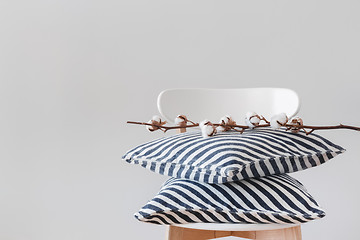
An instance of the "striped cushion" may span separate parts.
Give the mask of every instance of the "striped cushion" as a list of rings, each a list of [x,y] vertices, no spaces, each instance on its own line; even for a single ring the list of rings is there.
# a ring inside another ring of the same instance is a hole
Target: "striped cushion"
[[[191,180],[172,178],[166,182],[157,195],[134,215],[140,221],[158,224],[177,224],[202,222],[209,223],[273,223],[286,224],[303,223],[312,220],[324,217],[325,213],[307,191],[302,184],[295,179],[285,174],[283,175],[275,175],[259,178],[255,178],[221,184],[213,184],[203,183]]]
[[[293,172],[320,165],[328,160],[345,151],[342,147],[336,145],[321,136],[314,134],[307,135],[304,133],[293,133],[282,130],[258,129],[256,130],[249,130],[240,135],[238,132],[223,132],[209,138],[203,138],[200,132],[190,132],[162,138],[140,145],[127,152],[123,157],[127,162],[134,164],[138,164],[155,172],[166,175],[179,178],[185,178],[210,183],[221,183],[256,177]]]

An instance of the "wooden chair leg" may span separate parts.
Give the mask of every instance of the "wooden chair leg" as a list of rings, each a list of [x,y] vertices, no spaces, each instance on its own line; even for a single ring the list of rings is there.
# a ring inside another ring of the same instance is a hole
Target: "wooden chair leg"
[[[224,231],[202,230],[188,228],[184,228],[175,226],[170,226],[168,232],[168,240],[203,240],[212,239],[229,236],[233,236],[251,239],[262,240],[301,240],[301,227],[299,226],[289,228],[273,230],[253,231]]]
[[[231,232],[227,232],[230,234],[226,234],[228,233],[223,231],[203,230],[193,229],[189,228],[185,228],[174,226],[170,226],[169,229],[168,236],[168,240],[201,240],[212,239],[220,237],[230,236]]]
[[[256,236],[256,231],[233,231],[231,235],[232,236],[233,236],[249,239],[257,239]]]
[[[302,239],[301,232],[301,227],[299,224],[299,226],[288,228],[280,229],[276,230],[256,231],[256,240],[300,240]]]

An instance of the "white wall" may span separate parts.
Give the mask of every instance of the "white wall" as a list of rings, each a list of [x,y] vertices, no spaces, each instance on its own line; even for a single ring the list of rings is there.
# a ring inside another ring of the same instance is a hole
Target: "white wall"
[[[132,215],[156,193],[160,185],[166,178],[136,166],[128,165],[120,160],[121,155],[136,144],[161,136],[161,133],[148,134],[142,127],[126,125],[125,120],[147,120],[156,112],[156,96],[163,89],[181,87],[231,88],[240,87],[287,87],[296,90],[302,99],[301,115],[308,124],[336,124],[340,122],[359,126],[360,28],[359,1],[238,1],[186,0],[176,1],[160,0],[48,1],[2,0],[0,6],[0,239],[10,240],[119,239],[163,239],[166,228],[137,222]],[[293,174],[302,181],[329,214],[322,220],[303,225],[304,239],[356,239],[360,200],[358,182],[360,133],[342,130],[335,130],[320,133],[348,149],[346,153],[317,168]]]

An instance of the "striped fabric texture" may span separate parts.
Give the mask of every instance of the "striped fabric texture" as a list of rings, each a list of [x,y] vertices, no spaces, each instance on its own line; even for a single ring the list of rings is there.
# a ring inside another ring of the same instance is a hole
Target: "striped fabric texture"
[[[159,193],[134,215],[140,221],[157,224],[164,224],[169,225],[174,224],[195,223],[199,222],[206,223],[231,223],[262,224],[274,223],[283,224],[294,224],[303,223],[324,217],[325,213],[307,191],[302,184],[290,176],[284,174],[243,180],[221,184],[213,184],[203,183],[191,180],[171,178],[164,184]]]
[[[243,134],[232,131],[219,133],[212,137],[207,138],[203,138],[200,132],[188,132],[158,139],[138,146],[126,153],[123,157],[128,163],[134,164],[138,164],[157,173],[178,178],[184,178],[209,183],[222,183],[257,177],[293,172],[317,166],[324,163],[339,154],[345,151],[343,148],[316,134],[306,135],[304,132],[294,133],[282,130],[262,129],[246,130]]]

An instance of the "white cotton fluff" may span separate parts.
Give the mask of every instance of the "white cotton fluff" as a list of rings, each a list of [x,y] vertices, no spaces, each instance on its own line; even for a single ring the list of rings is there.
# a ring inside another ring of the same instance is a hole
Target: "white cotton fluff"
[[[182,115],[178,115],[175,119],[174,121],[176,125],[180,125],[184,123],[185,121],[185,119],[180,116]]]
[[[203,138],[207,138],[211,136],[215,133],[216,130],[209,120],[205,120],[201,122],[200,122],[199,126],[200,126]]]
[[[246,114],[245,121],[246,125],[251,129],[258,125],[259,125],[260,121],[260,119],[259,115],[255,112],[247,112]]]
[[[205,124],[209,123],[210,121],[206,119],[207,120],[204,120],[199,123],[199,127],[202,128],[206,125]]]
[[[154,126],[146,125],[146,129],[151,132],[154,130],[153,127]],[[153,120],[149,120],[148,122],[149,124],[153,124]]]
[[[226,115],[220,119],[220,123],[223,124],[230,124],[228,123],[232,120],[231,116],[227,115]]]
[[[161,118],[159,116],[155,115],[152,117],[153,122],[154,121],[160,123],[161,122]]]
[[[216,131],[219,132],[224,132],[225,130],[226,129],[222,126],[218,126],[217,128],[216,126]]]
[[[292,118],[291,119],[288,124],[295,126],[291,128],[291,132],[296,133],[298,133],[300,130],[301,129],[296,127],[296,126],[303,125],[303,121],[302,118],[298,117],[300,116],[296,116]]]
[[[288,122],[288,118],[286,114],[284,113],[279,113],[281,114],[277,114],[273,116],[272,117],[270,121],[270,126],[274,129],[278,129],[283,125],[284,125]]]
[[[303,123],[302,117],[301,119],[299,116],[296,116],[292,118],[291,119],[289,122],[289,124],[300,125],[304,124]]]
[[[160,124],[161,122],[161,118],[159,117],[160,116],[154,115],[151,120],[148,121],[149,124]],[[151,132],[156,130],[159,128],[152,126],[146,125],[146,129]]]

